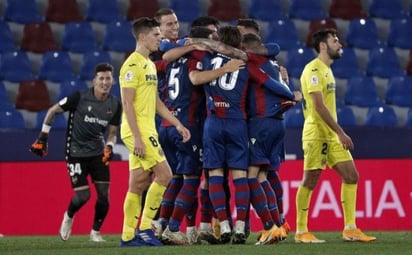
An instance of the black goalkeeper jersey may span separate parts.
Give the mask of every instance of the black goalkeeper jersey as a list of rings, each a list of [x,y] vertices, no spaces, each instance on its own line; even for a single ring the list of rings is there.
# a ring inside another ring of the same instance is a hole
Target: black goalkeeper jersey
[[[66,155],[72,157],[89,157],[102,155],[105,144],[104,136],[108,125],[112,125],[119,126],[121,118],[121,103],[118,98],[110,94],[107,99],[103,101],[97,99],[94,95],[93,88],[88,89],[76,92],[65,98],[59,101],[59,106],[65,111],[69,111],[69,115],[66,142]]]

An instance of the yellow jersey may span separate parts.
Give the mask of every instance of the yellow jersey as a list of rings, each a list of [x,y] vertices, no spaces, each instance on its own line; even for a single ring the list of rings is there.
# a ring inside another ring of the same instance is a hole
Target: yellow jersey
[[[119,80],[120,88],[133,88],[136,92],[133,104],[136,114],[136,118],[139,129],[142,134],[157,134],[155,125],[156,101],[158,91],[157,88],[158,85],[156,68],[154,63],[148,58],[146,58],[137,52],[133,52],[126,60],[121,67]],[[123,111],[121,128],[120,132],[122,138],[133,136],[127,121],[125,111]]]
[[[322,92],[324,102],[335,121],[337,121],[336,104],[336,83],[331,68],[328,66],[318,58],[316,58],[307,64],[304,69],[300,78],[302,92],[304,100],[303,101],[303,112],[305,119],[302,136],[302,140],[332,140],[337,139],[336,133],[324,122],[315,109],[311,98],[310,93],[315,92]]]

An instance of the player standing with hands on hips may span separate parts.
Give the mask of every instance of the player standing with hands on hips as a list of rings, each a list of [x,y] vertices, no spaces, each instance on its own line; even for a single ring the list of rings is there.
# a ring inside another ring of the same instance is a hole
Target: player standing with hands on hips
[[[332,71],[330,67],[334,60],[340,58],[342,53],[342,46],[334,29],[325,29],[313,34],[314,49],[319,53],[317,57],[306,65],[300,79],[303,96],[303,111],[305,119],[302,136],[302,141],[304,156],[304,169],[303,180],[296,193],[296,208],[297,212],[295,242],[300,243],[321,243],[326,242],[315,237],[307,228],[309,206],[312,193],[318,182],[321,174],[327,165],[334,169],[342,179],[341,190],[341,201],[344,214],[344,229],[341,237],[346,241],[354,241],[367,242],[375,240],[376,238],[365,234],[356,227],[356,198],[359,175],[350,152],[354,147],[352,140],[344,131],[337,122],[336,101],[335,96],[336,84]]]
[[[105,241],[100,234],[100,229],[108,212],[109,206],[109,190],[110,180],[109,163],[113,156],[113,147],[116,142],[116,133],[121,120],[122,106],[118,98],[109,93],[114,82],[113,75],[113,67],[107,63],[101,63],[95,66],[95,75],[93,81],[93,87],[81,91],[77,91],[61,100],[50,108],[45,117],[39,138],[31,145],[30,152],[43,157],[47,155],[47,149],[48,136],[56,114],[60,114],[69,110],[69,115],[66,139],[66,156],[67,168],[74,194],[64,215],[60,230],[60,236],[63,241],[68,240],[71,232],[74,216],[90,198],[90,187],[87,178],[90,174],[97,193],[97,200],[95,206],[95,213],[93,225],[90,235],[90,241],[101,242]],[[105,141],[104,135],[107,130],[107,137]]]

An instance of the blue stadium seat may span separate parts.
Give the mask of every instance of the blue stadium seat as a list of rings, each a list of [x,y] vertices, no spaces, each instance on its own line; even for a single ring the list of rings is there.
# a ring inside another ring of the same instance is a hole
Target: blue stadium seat
[[[201,16],[200,5],[200,1],[198,0],[189,0],[191,1],[183,0],[169,0],[169,8],[173,9],[175,11],[176,15],[181,22],[191,22],[198,17]]]
[[[3,14],[5,21],[10,21],[22,24],[43,22],[44,18],[38,13],[37,6],[36,0],[8,0]]]
[[[65,80],[69,80],[74,78],[73,65],[72,61],[68,52],[64,51],[48,51],[43,55],[40,66],[39,75],[39,79],[46,80],[54,82],[61,82]]]
[[[385,103],[387,104],[391,104],[396,105],[402,107],[412,107],[412,76],[396,76],[389,79],[387,89],[385,93]]]
[[[306,47],[302,47],[300,48],[296,48],[292,49],[287,52],[285,65],[287,69],[289,76],[296,78],[300,78],[302,72],[306,64],[315,58],[316,56],[313,49],[311,48]]]
[[[26,128],[25,123],[23,116],[19,111],[12,109],[8,110],[0,110],[0,129],[22,130]]]
[[[401,0],[371,0],[369,7],[369,15],[372,17],[380,18],[385,19],[396,19],[404,17],[407,15],[403,10],[403,1]]]
[[[12,32],[8,23],[4,21],[0,20],[0,53],[7,52],[16,51],[17,49],[17,47],[14,41]]]
[[[15,51],[13,52],[7,52],[2,54],[0,62],[0,79],[5,80],[12,82],[18,82],[26,80],[32,80],[34,77],[31,67],[31,63],[26,52],[22,51]]]
[[[396,114],[393,108],[390,107],[385,105],[380,105],[382,106],[373,107],[369,108],[366,117],[365,126],[376,127],[394,127],[398,125],[398,122]]]
[[[292,0],[290,5],[289,8],[289,17],[291,18],[295,18],[305,20],[319,20],[328,18],[328,13],[324,10],[323,9],[321,0]]]
[[[304,118],[303,114],[302,105],[301,103],[297,103],[296,105],[287,111],[286,112],[284,115],[285,126],[288,127],[303,127],[304,122]]]
[[[350,107],[346,106],[340,106],[338,107],[337,108],[337,116],[339,125],[344,126],[342,127],[356,126],[356,119],[353,111]]]
[[[127,21],[117,21],[106,24],[106,27],[102,45],[103,49],[108,51],[123,52],[129,52],[134,50],[136,46],[136,42],[133,36],[131,30],[131,26],[132,28],[131,22]]]
[[[401,48],[404,49],[411,49],[412,47],[412,20],[411,16],[406,18],[400,19],[395,19],[391,21],[390,26],[389,33],[387,38],[387,42],[388,46]]]
[[[81,22],[69,22],[64,25],[64,29],[62,41],[62,50],[69,51],[76,53],[83,53],[89,51],[95,50],[98,48],[94,32],[90,23],[85,21]]]
[[[343,53],[341,58],[334,61],[331,67],[333,71],[334,76],[338,78],[347,79],[351,78],[351,77],[363,75],[363,73],[359,66],[358,59],[356,55],[355,50],[352,48],[346,47],[348,48],[343,48]]]
[[[65,116],[62,112],[61,114],[56,114],[54,119],[53,126],[52,124],[53,129],[65,129],[67,126],[67,121]],[[47,113],[47,110],[45,110],[37,113],[36,118],[35,129],[41,129],[43,124],[44,119]]]
[[[349,24],[348,33],[346,39],[349,47],[354,47],[362,49],[371,49],[380,45],[381,44],[376,23],[372,18],[368,18],[364,19],[355,19],[351,20]]]
[[[249,17],[255,19],[265,21],[272,21],[284,19],[286,18],[286,16],[282,9],[281,2],[277,0],[251,0],[250,3],[248,14]]]
[[[89,88],[88,87],[87,82],[83,80],[76,79],[72,79],[70,80],[66,80],[61,82],[60,87],[60,92],[57,98],[59,100],[63,98],[72,94],[73,92],[85,89]]]
[[[412,127],[412,109],[411,107],[408,111],[407,119],[405,125],[409,127]]]
[[[382,78],[389,78],[395,76],[403,75],[404,71],[400,67],[399,59],[394,49],[390,47],[377,47],[369,50],[369,56],[366,68],[366,74],[370,76],[376,76]]]
[[[274,42],[279,44],[281,50],[288,50],[296,48],[302,46],[302,43],[300,42],[297,30],[293,22],[289,19],[285,18],[285,19],[274,20],[269,23],[268,28],[267,34],[264,42]]]
[[[6,89],[3,83],[0,80],[0,110],[9,110],[14,109],[14,107],[10,102],[8,98],[8,94]]]
[[[348,80],[347,84],[347,88],[345,92],[344,99],[345,104],[349,105],[353,105],[361,107],[371,107],[376,106],[381,104],[378,96],[377,91],[376,85],[372,77],[364,76],[359,76],[357,77],[353,77]]]
[[[123,18],[125,18],[120,15],[120,11],[117,0],[104,0],[104,2],[101,0],[89,0],[88,5],[86,11],[85,17],[87,21],[92,21],[102,23],[107,23],[115,21]]]
[[[92,80],[94,77],[94,69],[96,65],[103,62],[112,63],[111,57],[109,53],[110,52],[99,50],[97,51],[93,51],[87,52],[83,55],[83,59],[80,71],[80,79],[87,80]]]

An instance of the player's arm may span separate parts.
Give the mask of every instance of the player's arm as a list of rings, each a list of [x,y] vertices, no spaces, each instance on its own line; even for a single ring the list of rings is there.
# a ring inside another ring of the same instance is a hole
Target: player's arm
[[[56,115],[65,112],[61,105],[69,105],[77,100],[78,102],[79,94],[75,93],[68,98],[73,100],[69,101],[67,97],[61,100],[49,108],[44,119],[40,134],[33,144],[30,146],[30,151],[35,154],[42,157],[47,155],[48,151],[48,137]]]
[[[311,99],[313,102],[314,107],[316,111],[322,119],[338,136],[345,149],[353,149],[354,145],[351,139],[344,131],[341,127],[333,118],[329,110],[325,104],[324,102],[322,93],[319,91],[315,91],[310,93]]]
[[[232,58],[242,59],[244,61],[248,61],[248,57],[247,54],[243,51],[234,47],[230,46],[218,41],[209,39],[201,38],[192,38],[192,42],[195,44],[202,44],[208,47],[210,50],[223,54]]]
[[[216,69],[203,71],[197,70],[190,71],[189,76],[189,78],[193,85],[201,85],[212,81],[227,73],[234,72],[242,68],[244,68],[245,64],[246,63],[242,60],[238,59],[231,59],[231,60],[221,67]]]
[[[178,59],[188,53],[196,49],[196,46],[193,44],[189,44],[191,45],[185,45],[180,47],[176,47],[165,52],[162,57],[163,59],[164,60],[168,62],[172,62]]]
[[[186,142],[190,139],[191,135],[189,130],[185,127],[183,125],[180,121],[180,120],[175,117],[164,104],[161,100],[158,94],[157,93],[156,100],[156,113],[164,119],[166,120],[176,127],[176,128],[183,138],[182,142]]]

